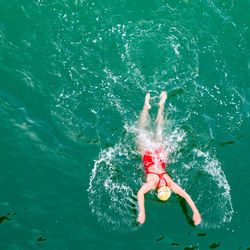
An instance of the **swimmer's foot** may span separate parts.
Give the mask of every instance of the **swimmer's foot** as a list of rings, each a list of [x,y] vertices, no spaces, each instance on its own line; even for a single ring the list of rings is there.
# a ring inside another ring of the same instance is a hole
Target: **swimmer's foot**
[[[167,93],[168,92],[164,91],[160,94],[160,100],[159,105],[160,107],[164,105],[167,98]]]
[[[150,102],[149,104],[150,100],[150,93],[147,93],[145,97],[144,107],[147,107],[145,108],[150,109],[151,107]]]

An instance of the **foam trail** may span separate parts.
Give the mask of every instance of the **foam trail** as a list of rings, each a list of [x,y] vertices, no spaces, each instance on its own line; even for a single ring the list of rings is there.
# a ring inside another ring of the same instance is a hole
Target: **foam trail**
[[[142,183],[143,174],[140,157],[133,147],[136,135],[150,149],[156,148],[160,145],[152,139],[153,132],[148,132],[144,130],[139,130],[134,126],[127,123],[124,126],[126,133],[123,139],[113,147],[102,150],[94,164],[90,178],[88,193],[89,193],[89,203],[93,213],[96,214],[98,221],[106,227],[112,230],[122,231],[127,230],[133,230],[137,228],[135,225],[137,209],[136,193]],[[187,153],[190,146],[189,138],[186,131],[179,127],[174,126],[174,122],[168,121],[170,131],[163,131],[164,140],[163,146],[169,156],[169,162],[168,171],[176,182],[189,192],[197,205],[203,217],[203,221],[202,226],[206,228],[216,228],[231,220],[233,213],[230,191],[230,187],[218,160],[208,152],[204,152],[196,148]],[[175,127],[171,132],[171,126]]]
[[[134,192],[131,187],[137,183],[137,179],[131,179],[133,183],[129,183],[127,179],[124,178],[125,171],[129,171],[126,166],[126,162],[129,162],[129,157],[128,152],[122,144],[118,143],[113,147],[100,151],[99,159],[95,161],[90,178],[88,191],[89,197],[89,204],[93,213],[96,215],[99,222],[110,230],[123,231],[132,230],[137,227],[134,227],[136,220],[135,215],[136,205]]]
[[[194,149],[194,153],[197,157],[203,161],[201,168],[204,172],[208,174],[210,178],[207,184],[208,191],[206,192],[202,189],[203,199],[202,204],[203,206],[204,214],[206,214],[205,223],[210,227],[220,227],[223,223],[230,222],[232,218],[234,212],[230,192],[230,187],[225,175],[218,160],[210,156],[209,152],[204,152],[198,149]],[[208,212],[212,211],[211,216]],[[207,205],[203,204],[203,202],[209,204]],[[209,200],[209,203],[205,202]]]

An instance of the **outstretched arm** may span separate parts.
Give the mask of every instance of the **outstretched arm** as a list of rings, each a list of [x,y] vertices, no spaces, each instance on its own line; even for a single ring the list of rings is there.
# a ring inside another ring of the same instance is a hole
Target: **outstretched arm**
[[[139,190],[137,194],[138,202],[139,212],[137,220],[140,224],[143,224],[145,221],[145,216],[146,218],[145,211],[144,198],[144,194],[155,188],[155,183],[154,181],[150,181],[148,182],[143,184]]]
[[[199,212],[196,206],[191,198],[188,193],[179,186],[173,181],[172,180],[170,187],[173,191],[184,198],[187,202],[191,208],[193,213],[193,220],[195,225],[196,225],[200,224],[201,220],[201,217]]]

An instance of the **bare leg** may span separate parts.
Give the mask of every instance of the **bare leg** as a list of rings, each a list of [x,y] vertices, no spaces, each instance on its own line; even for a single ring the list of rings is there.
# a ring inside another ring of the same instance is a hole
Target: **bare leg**
[[[144,106],[139,118],[138,127],[141,129],[145,129],[147,124],[147,121],[149,116],[148,111],[151,107],[149,103],[150,101],[150,93],[147,93],[145,97],[145,99]]]
[[[160,142],[161,142],[163,138],[162,137],[162,133],[164,122],[164,108],[165,102],[167,98],[167,94],[166,91],[163,91],[160,95],[160,99],[158,113],[155,121],[156,125],[156,140]]]
[[[148,112],[151,107],[149,103],[150,101],[150,93],[147,93],[145,97],[145,101],[144,104],[143,109],[141,112],[138,123],[138,137],[137,139],[138,149],[141,153],[143,156],[146,147],[145,144],[145,137],[142,135],[144,135],[147,124],[147,123],[149,116],[149,112]]]

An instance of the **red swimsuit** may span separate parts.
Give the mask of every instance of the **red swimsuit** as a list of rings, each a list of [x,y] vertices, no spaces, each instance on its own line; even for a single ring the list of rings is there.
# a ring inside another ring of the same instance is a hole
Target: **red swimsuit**
[[[159,181],[157,185],[158,188],[162,179],[163,181],[164,179],[166,186],[168,186],[167,182],[164,177],[164,174],[166,174],[166,172],[161,173],[157,173],[149,171],[149,168],[153,165],[154,165],[157,160],[159,164],[160,164],[163,169],[165,169],[166,165],[163,158],[162,158],[160,154],[164,153],[163,149],[161,146],[160,148],[155,150],[154,153],[150,151],[145,151],[145,152],[142,159],[143,160],[143,164],[146,172],[146,174],[154,174],[158,175],[159,179]]]

